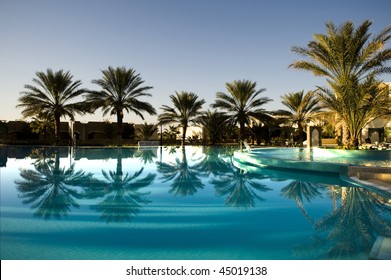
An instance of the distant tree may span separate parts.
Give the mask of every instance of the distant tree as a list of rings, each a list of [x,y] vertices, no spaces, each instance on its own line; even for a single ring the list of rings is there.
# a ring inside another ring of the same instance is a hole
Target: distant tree
[[[200,117],[198,118],[197,122],[202,125],[206,138],[209,140],[212,145],[215,145],[222,138],[223,134],[226,130],[224,129],[227,124],[228,118],[226,114],[222,112],[218,112],[217,110],[212,111],[208,110],[208,111],[202,113]]]
[[[48,134],[52,134],[54,130],[53,123],[52,121],[45,119],[40,119],[36,117],[33,117],[33,119],[30,123],[30,127],[32,132],[34,133],[41,134],[46,138],[46,137]]]
[[[86,89],[80,89],[81,84],[81,80],[73,81],[73,77],[68,70],[68,73],[61,70],[54,72],[49,68],[46,72],[37,72],[36,75],[38,77],[33,79],[34,85],[24,85],[26,91],[21,92],[21,97],[18,99],[19,103],[16,107],[23,107],[22,114],[25,117],[37,117],[38,119],[51,121],[54,125],[55,137],[55,144],[58,144],[60,139],[60,117],[68,117],[73,121],[75,113],[84,114],[86,109],[83,102],[71,102],[76,98],[86,92]]]
[[[219,92],[216,95],[216,101],[211,105],[213,108],[220,109],[227,113],[230,121],[233,125],[239,123],[240,131],[239,138],[243,141],[245,133],[245,126],[251,124],[252,119],[263,120],[271,118],[265,110],[261,108],[263,105],[272,100],[266,97],[260,97],[259,95],[267,89],[256,90],[257,83],[247,80],[237,80],[230,83],[226,83],[226,88],[230,94]]]
[[[160,108],[163,110],[163,113],[159,115],[158,119],[160,124],[166,124],[177,123],[182,129],[182,145],[186,144],[185,143],[187,129],[190,123],[195,123],[205,101],[204,99],[199,100],[197,94],[190,92],[183,91],[179,93],[177,91],[174,95],[170,95],[170,98],[174,106],[174,108],[164,105]]]
[[[136,128],[136,137],[141,140],[149,140],[154,136],[158,129],[156,125],[152,123],[148,124],[146,121],[144,124],[142,124],[137,127]]]
[[[152,115],[156,115],[156,111],[150,103],[139,100],[141,98],[146,96],[150,97],[152,95],[148,91],[154,87],[148,86],[142,86],[144,82],[141,78],[140,74],[136,74],[135,70],[131,68],[119,67],[115,68],[109,66],[107,70],[102,70],[103,77],[100,79],[91,81],[95,84],[101,87],[101,91],[89,91],[86,97],[86,102],[92,111],[102,107],[103,115],[107,115],[109,113],[117,116],[117,136],[119,143],[122,139],[124,111],[128,112],[132,112],[144,119],[142,112],[146,112]]]
[[[301,146],[303,142],[303,136],[304,128],[309,121],[313,120],[319,113],[322,108],[316,95],[314,91],[310,91],[305,94],[304,95],[304,91],[299,91],[301,92],[289,93],[282,96],[282,104],[286,106],[290,111],[282,110],[277,111],[278,115],[287,117],[292,125],[297,125],[298,131],[298,141]]]
[[[166,139],[171,140],[171,141],[176,140],[177,135],[180,133],[177,127],[173,125],[169,125],[169,127],[164,129],[163,135]]]
[[[291,68],[309,71],[318,76],[325,76],[330,88],[321,87],[320,96],[326,106],[338,115],[345,125],[348,135],[345,145],[352,146],[358,149],[359,138],[362,128],[369,122],[379,117],[390,114],[390,107],[388,95],[377,86],[381,83],[377,79],[381,73],[391,73],[391,68],[386,63],[391,60],[391,49],[385,47],[391,36],[391,26],[387,27],[377,35],[371,36],[369,29],[372,24],[368,19],[355,29],[352,22],[348,21],[337,27],[331,22],[326,24],[327,34],[314,34],[314,40],[310,41],[306,47],[293,47],[292,51],[308,60],[299,60],[290,65]]]

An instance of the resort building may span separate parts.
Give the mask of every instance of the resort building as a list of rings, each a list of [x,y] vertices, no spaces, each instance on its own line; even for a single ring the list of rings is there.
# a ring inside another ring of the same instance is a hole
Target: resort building
[[[365,141],[369,139],[371,143],[375,143],[377,142],[379,143],[384,142],[391,143],[391,116],[388,116],[388,118],[381,118],[377,119],[369,124],[368,126],[363,129],[362,134],[362,142],[365,143]],[[384,83],[384,86],[387,86],[389,90],[389,96],[391,99],[391,82],[386,82],[388,83]]]
[[[60,131],[61,145],[69,145],[73,144],[82,145],[113,145],[116,138],[117,128],[117,123],[103,122],[92,122],[84,123],[78,121],[74,122],[60,122]],[[22,121],[0,121],[0,143],[7,144],[40,144],[51,145],[54,140],[54,133],[51,131],[43,131],[39,133],[34,133],[31,128],[28,122]],[[123,144],[135,144],[135,129],[137,125],[130,123],[123,123]]]

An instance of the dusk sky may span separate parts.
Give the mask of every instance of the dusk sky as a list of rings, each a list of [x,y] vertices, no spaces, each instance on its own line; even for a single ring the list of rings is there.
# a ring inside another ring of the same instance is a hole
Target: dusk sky
[[[300,58],[290,51],[293,46],[306,46],[314,33],[325,33],[325,22],[332,21],[337,25],[351,19],[357,27],[367,18],[373,21],[370,31],[376,35],[391,23],[391,0],[332,0],[326,1],[304,0],[287,1],[277,0],[264,1],[246,0],[235,1],[231,0],[130,0],[126,1],[70,0],[51,1],[47,0],[0,0],[0,120],[10,120],[21,119],[21,109],[15,107],[25,84],[31,84],[36,72],[48,69],[70,71],[75,80],[81,80],[84,88],[99,89],[90,80],[101,78],[101,71],[110,66],[122,66],[134,68],[145,81],[145,85],[153,86],[152,97],[143,99],[151,103],[159,112],[162,105],[172,105],[168,96],[178,91],[191,91],[206,100],[205,111],[214,100],[216,92],[226,92],[225,83],[240,79],[248,79],[257,82],[257,88],[267,88],[263,95],[274,99],[264,107],[269,110],[282,109],[281,95],[302,90],[312,90],[318,85],[325,85],[325,78],[314,77],[311,73],[288,69],[289,64]],[[99,109],[94,115],[76,116],[76,120],[85,121],[91,120],[98,121],[105,119]],[[141,119],[133,114],[125,114],[124,122],[142,123]],[[156,122],[157,117],[145,114],[147,122]],[[381,76],[386,81],[391,82],[391,76]]]

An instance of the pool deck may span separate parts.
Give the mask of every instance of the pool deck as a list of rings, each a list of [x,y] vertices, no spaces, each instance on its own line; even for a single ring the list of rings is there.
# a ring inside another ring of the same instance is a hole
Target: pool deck
[[[354,166],[349,167],[348,175],[351,179],[359,183],[366,185],[370,185],[378,189],[391,194],[391,168],[385,167],[376,167]]]

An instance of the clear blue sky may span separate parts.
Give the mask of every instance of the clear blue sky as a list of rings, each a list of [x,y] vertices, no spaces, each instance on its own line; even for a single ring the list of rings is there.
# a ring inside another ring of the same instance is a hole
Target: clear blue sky
[[[317,85],[325,85],[325,79],[314,77],[309,73],[287,68],[298,57],[290,51],[292,46],[304,46],[311,40],[314,33],[325,33],[325,22],[332,21],[338,25],[351,19],[357,26],[367,19],[374,21],[370,31],[375,35],[391,23],[391,0],[332,0],[326,1],[304,0],[287,1],[277,0],[236,0],[138,0],[106,0],[52,0],[0,0],[0,120],[13,120],[21,118],[21,109],[16,109],[17,100],[25,84],[31,84],[37,71],[44,71],[48,68],[69,70],[75,78],[81,80],[86,88],[97,89],[90,80],[101,78],[101,70],[111,66],[133,67],[145,81],[145,85],[153,86],[152,98],[143,99],[159,109],[163,105],[171,105],[169,96],[177,91],[192,91],[206,100],[205,109],[214,101],[216,92],[225,91],[225,83],[240,79],[249,79],[257,82],[259,88],[266,88],[264,95],[275,100],[264,107],[268,109],[282,109],[280,96],[290,92],[313,89]],[[104,120],[100,110],[93,115],[76,116],[76,120]],[[138,117],[129,113],[123,121],[139,123],[143,121]],[[146,115],[146,121],[155,122],[157,118]],[[390,75],[381,77],[385,80],[391,81]]]

